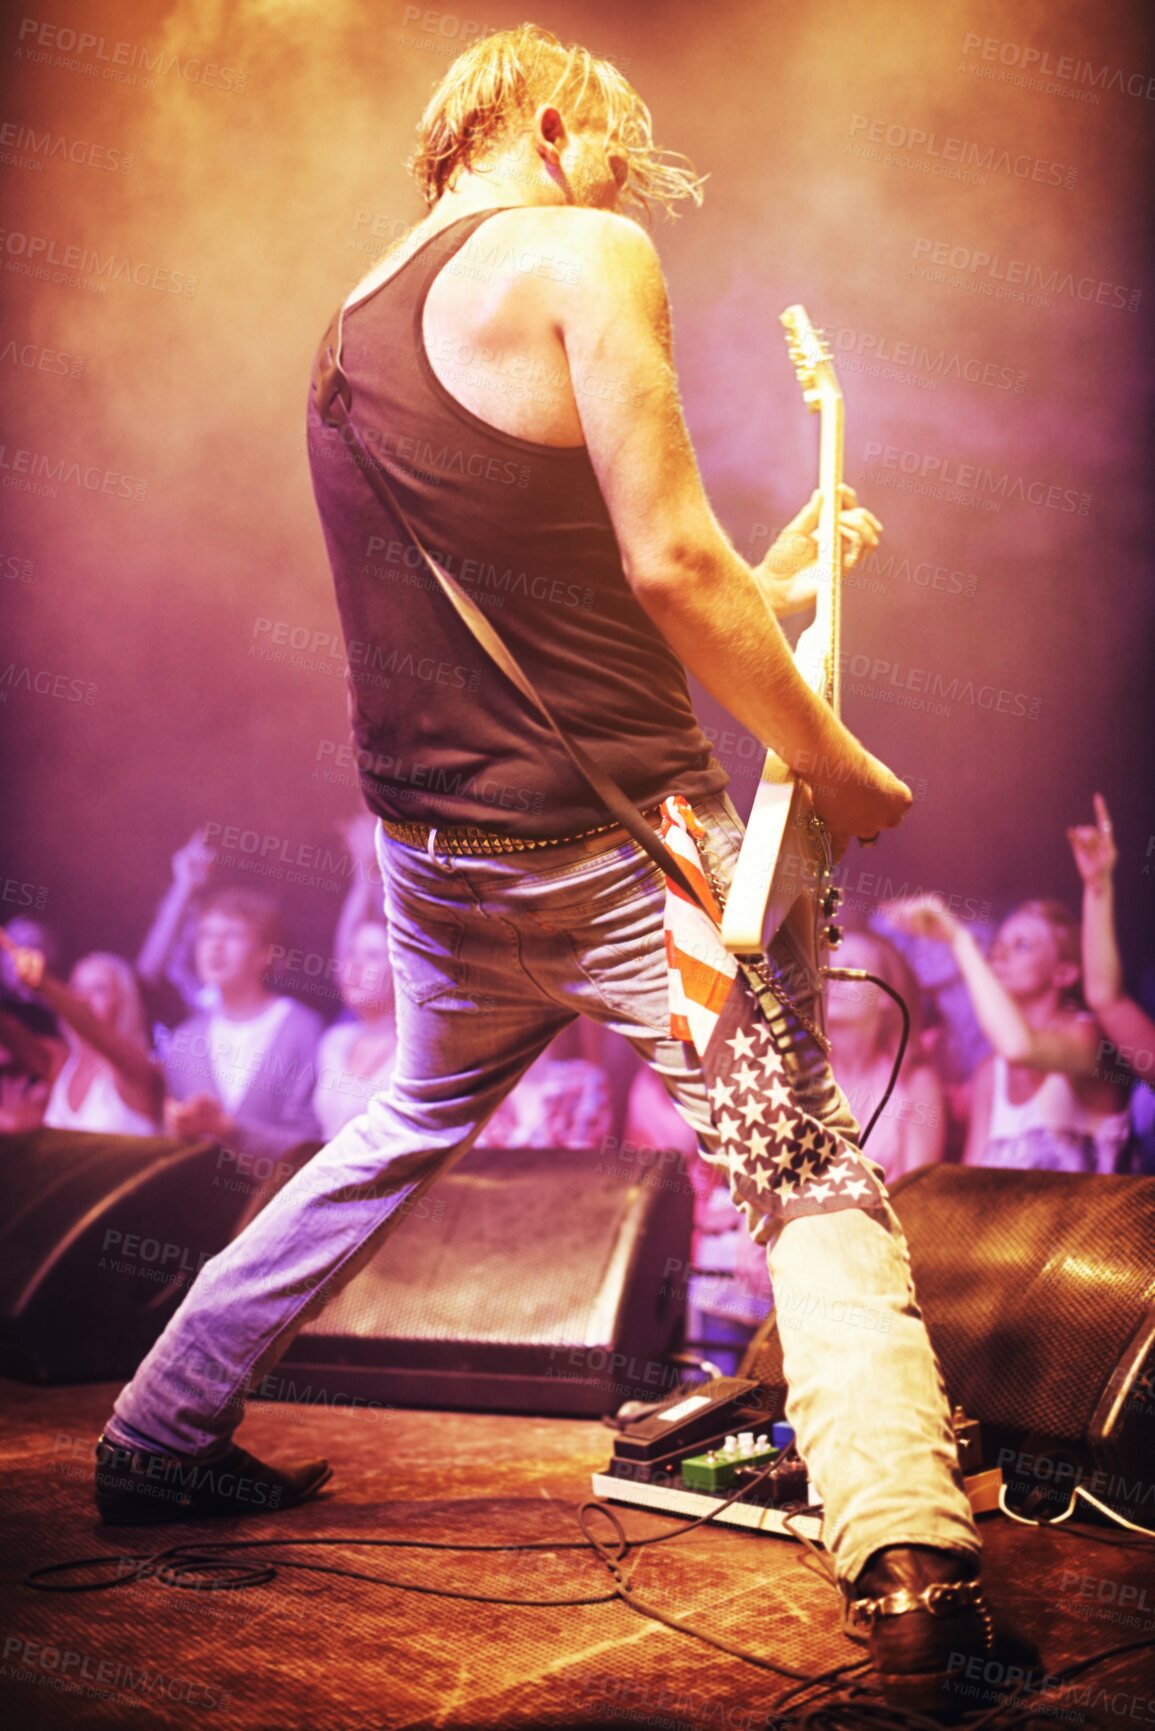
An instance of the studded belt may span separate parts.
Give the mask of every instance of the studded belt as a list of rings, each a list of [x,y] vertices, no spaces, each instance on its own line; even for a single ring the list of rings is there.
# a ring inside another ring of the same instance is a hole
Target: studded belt
[[[389,838],[410,847],[456,855],[492,856],[559,846],[622,828],[618,823],[611,822],[566,835],[545,837],[525,837],[489,831],[475,827],[444,827],[412,822],[399,822],[382,819],[382,828]],[[660,821],[661,807],[657,806],[641,814],[656,827]]]

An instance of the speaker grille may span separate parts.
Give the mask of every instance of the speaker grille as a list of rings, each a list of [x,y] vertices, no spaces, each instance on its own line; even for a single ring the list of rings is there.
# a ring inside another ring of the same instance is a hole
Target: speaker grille
[[[895,1186],[891,1199],[907,1235],[916,1288],[952,1402],[961,1402],[970,1415],[998,1427],[1076,1441],[1087,1439],[1092,1416],[1129,1343],[1143,1326],[1155,1302],[1155,1179],[935,1166],[920,1169]],[[741,1373],[777,1385],[784,1380],[774,1314],[752,1344]]]
[[[909,1236],[916,1285],[952,1396],[989,1422],[1063,1438],[1085,1438],[1096,1406],[1125,1349],[1155,1299],[1155,1179],[930,1167],[900,1185],[894,1202]]]
[[[633,1398],[657,1399],[677,1376],[667,1357],[681,1324],[681,1287],[690,1247],[693,1189],[676,1156],[644,1166],[610,1164],[595,1149],[476,1149],[418,1199],[368,1264],[301,1331],[284,1356],[287,1376],[264,1392],[299,1399],[301,1382],[334,1395],[464,1409],[602,1414]]]
[[[363,1272],[303,1329],[301,1333],[369,1339],[383,1336],[432,1341],[505,1342],[513,1335],[523,1343],[596,1344],[612,1336],[614,1316],[606,1313],[622,1292],[614,1273],[628,1263],[630,1245],[638,1233],[646,1192],[605,1174],[596,1152],[570,1151],[479,1150],[428,1193]]]

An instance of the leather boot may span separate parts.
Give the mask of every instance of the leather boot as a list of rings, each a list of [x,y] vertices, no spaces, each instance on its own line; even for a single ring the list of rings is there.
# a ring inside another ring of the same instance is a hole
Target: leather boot
[[[896,1545],[875,1552],[853,1586],[848,1626],[867,1635],[873,1665],[886,1700],[894,1706],[947,1719],[995,1705],[1027,1682],[1040,1661],[1036,1648],[1017,1633],[996,1625],[983,1596],[977,1556],[916,1545]]]
[[[262,1462],[235,1443],[225,1455],[212,1461],[135,1449],[102,1435],[96,1446],[95,1500],[102,1522],[113,1525],[151,1525],[218,1515],[236,1517],[272,1514],[300,1503],[318,1492],[332,1475],[327,1461],[315,1460],[279,1469]]]

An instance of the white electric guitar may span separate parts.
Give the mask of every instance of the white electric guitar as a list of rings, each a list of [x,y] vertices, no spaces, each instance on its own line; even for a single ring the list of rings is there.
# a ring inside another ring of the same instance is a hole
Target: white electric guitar
[[[832,859],[827,831],[815,812],[806,786],[772,750],[767,754],[725,907],[721,935],[728,951],[747,956],[763,954],[788,919],[816,971],[819,945],[839,942],[838,928],[826,924],[837,910],[839,893],[832,885]],[[842,552],[839,517],[843,468],[843,404],[829,349],[802,306],[794,305],[780,315],[805,401],[820,417],[819,483],[823,502],[818,529],[818,582],[815,619],[800,637],[795,652],[796,665],[810,687],[839,713]]]

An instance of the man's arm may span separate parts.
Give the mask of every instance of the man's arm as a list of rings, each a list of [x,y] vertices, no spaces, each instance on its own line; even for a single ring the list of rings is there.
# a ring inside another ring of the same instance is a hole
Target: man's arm
[[[582,212],[566,239],[581,249],[583,264],[577,281],[557,298],[558,322],[587,448],[616,531],[626,575],[636,595],[684,664],[738,719],[811,783],[817,809],[837,834],[869,834],[898,823],[911,803],[910,790],[868,753],[799,675],[788,644],[749,565],[738,555],[713,514],[703,487],[680,405],[673,364],[668,299],[656,251],[634,223],[603,212]]]

